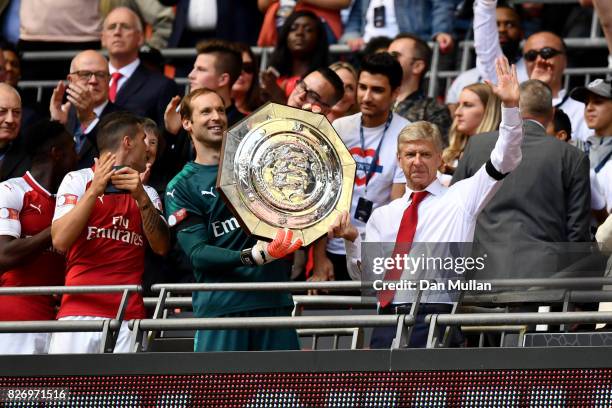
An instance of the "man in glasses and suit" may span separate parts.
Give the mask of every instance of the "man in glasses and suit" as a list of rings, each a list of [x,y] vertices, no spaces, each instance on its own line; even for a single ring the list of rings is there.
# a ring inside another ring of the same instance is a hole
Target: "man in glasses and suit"
[[[63,81],[59,81],[53,92],[50,104],[50,114],[52,119],[61,122],[73,136],[78,157],[77,168],[91,167],[94,163],[94,158],[98,157],[99,153],[96,142],[97,125],[102,117],[119,109],[116,105],[109,101],[108,95],[110,78],[107,61],[102,54],[93,50],[86,50],[76,55],[71,62],[70,71],[67,77],[68,82],[67,86]]]

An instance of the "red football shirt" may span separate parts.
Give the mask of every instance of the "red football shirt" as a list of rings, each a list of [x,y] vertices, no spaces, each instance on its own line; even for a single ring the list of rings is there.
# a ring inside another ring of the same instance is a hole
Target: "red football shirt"
[[[89,285],[125,285],[142,284],[146,238],[143,231],[140,211],[136,202],[130,194],[106,194],[98,197],[86,226],[67,253],[66,286]],[[64,295],[60,309],[57,317],[80,316],[115,317],[121,300],[121,294]],[[84,194],[93,179],[93,170],[88,168],[66,174],[58,190],[54,221],[67,214]],[[146,317],[141,294],[133,294],[129,299],[125,316],[127,320]],[[161,211],[161,202],[155,190],[145,185],[146,191],[155,207]]]
[[[55,198],[47,191],[27,172],[23,177],[10,179],[0,184],[0,235],[6,235],[19,239],[33,236],[50,227],[55,205]],[[62,286],[64,282],[65,263],[62,255],[55,253],[50,248],[40,253],[32,256],[29,260],[14,268],[5,272],[0,275],[0,287],[45,286]],[[0,296],[0,321],[43,320],[51,320],[55,318],[55,299],[51,296]]]

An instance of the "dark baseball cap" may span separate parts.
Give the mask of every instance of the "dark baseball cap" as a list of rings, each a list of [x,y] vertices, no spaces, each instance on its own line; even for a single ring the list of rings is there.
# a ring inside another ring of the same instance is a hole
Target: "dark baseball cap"
[[[588,96],[591,93],[603,97],[607,99],[612,99],[612,82],[601,79],[596,79],[590,83],[585,87],[578,87],[574,89],[571,93],[571,97],[576,100],[581,102],[586,103]]]

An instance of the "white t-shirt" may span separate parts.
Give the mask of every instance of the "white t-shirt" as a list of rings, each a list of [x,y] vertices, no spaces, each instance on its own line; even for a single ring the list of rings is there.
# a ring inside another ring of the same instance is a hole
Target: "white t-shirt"
[[[373,202],[373,209],[391,202],[391,189],[393,184],[406,182],[402,169],[398,166],[397,157],[397,139],[400,132],[410,122],[399,115],[395,114],[381,144],[378,160],[378,164],[375,168],[366,186],[366,176],[369,171],[371,163],[384,131],[385,124],[372,128],[364,128],[364,140],[365,154],[362,150],[360,135],[361,113],[341,118],[333,122],[334,127],[357,163],[357,168],[350,212],[352,224],[356,226],[361,233],[365,233],[365,223],[354,218],[355,212],[359,198],[364,197]],[[345,254],[344,243],[342,239],[334,239],[328,242],[327,250],[332,253],[339,254]]]
[[[389,38],[393,38],[400,33],[396,18],[395,10],[394,8],[395,4],[394,0],[371,0],[366,13],[366,21],[363,38],[366,43],[370,41],[371,38],[379,36],[385,36]],[[385,14],[385,25],[382,27],[374,27],[374,9],[384,6]]]

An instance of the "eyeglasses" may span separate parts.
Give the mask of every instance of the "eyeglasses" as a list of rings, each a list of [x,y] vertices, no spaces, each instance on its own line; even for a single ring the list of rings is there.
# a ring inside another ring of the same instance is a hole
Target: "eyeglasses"
[[[255,72],[255,66],[252,62],[250,63],[243,63],[242,68],[243,73],[252,74]]]
[[[96,71],[78,70],[80,71],[75,71],[70,74],[72,75],[76,75],[79,79],[84,80],[89,80],[93,74],[97,80],[103,80],[107,79],[109,76],[108,72],[103,71]]]
[[[305,93],[306,99],[309,103],[313,103],[319,105],[323,109],[331,109],[330,105],[322,101],[320,95],[316,92],[308,88],[306,84],[302,79],[296,85],[296,90],[301,93]]]
[[[564,53],[565,52],[549,47],[545,47],[539,50],[530,50],[523,55],[525,60],[531,62],[535,61],[539,54],[545,61],[556,56]]]

